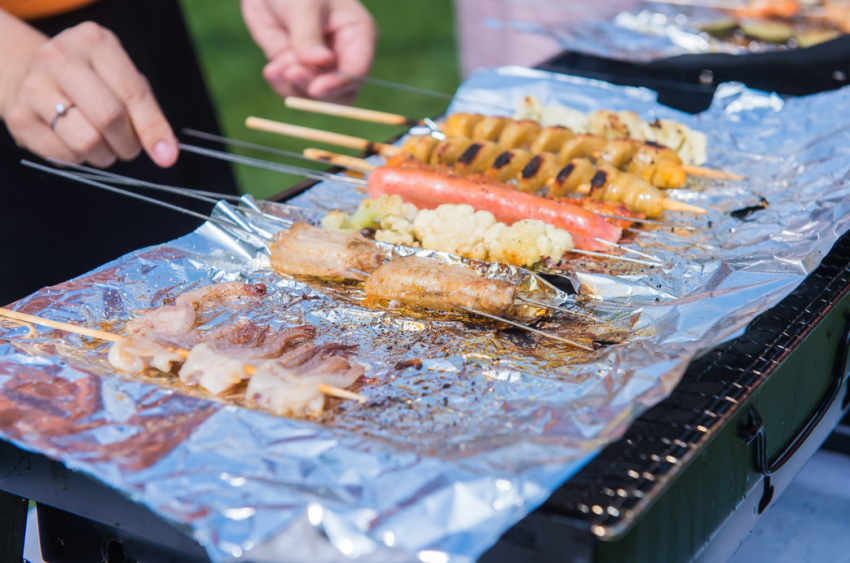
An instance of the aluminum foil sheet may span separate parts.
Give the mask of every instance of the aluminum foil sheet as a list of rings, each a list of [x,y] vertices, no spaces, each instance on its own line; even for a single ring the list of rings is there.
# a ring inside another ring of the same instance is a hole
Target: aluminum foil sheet
[[[733,84],[721,85],[709,111],[690,117],[658,105],[648,91],[510,67],[477,72],[461,88],[449,111],[496,112],[528,94],[581,109],[633,109],[646,118],[675,118],[709,135],[709,165],[748,176],[745,182],[694,181],[672,196],[710,209],[703,218],[667,217],[697,230],[677,229],[668,240],[638,234],[634,242],[665,262],[657,268],[582,259],[558,275],[579,287],[578,295],[566,295],[525,271],[473,262],[482,274],[516,280],[530,294],[601,319],[595,325],[522,308],[515,316],[541,329],[597,343],[596,353],[579,352],[526,333],[470,318],[425,316],[363,307],[357,288],[280,277],[268,270],[262,241],[209,223],[179,240],[132,253],[75,280],[44,289],[14,305],[19,311],[118,332],[137,309],[160,305],[185,290],[217,281],[238,280],[268,283],[271,295],[256,305],[208,310],[202,321],[211,328],[238,315],[276,326],[310,323],[318,328],[320,341],[357,345],[357,358],[369,367],[360,392],[370,399],[365,405],[333,400],[321,419],[301,420],[283,418],[194,392],[161,375],[134,379],[114,372],[105,361],[106,344],[91,339],[0,320],[0,437],[55,459],[116,489],[193,535],[216,561],[472,561],[650,407],[669,395],[692,357],[743,330],[749,321],[790,293],[812,271],[847,227],[850,214],[850,126],[841,125],[834,116],[850,115],[850,90],[786,101]],[[300,209],[264,204],[268,210],[314,222],[328,209],[353,209],[364,195],[344,182],[323,182],[294,199]],[[458,260],[442,253],[430,253],[440,260]],[[416,251],[386,248],[388,253]]]
[[[711,53],[746,54],[789,48],[783,45],[774,45],[761,41],[753,40],[744,45],[713,37],[702,30],[706,25],[729,19],[728,15],[711,7],[679,4],[647,3],[648,8],[622,12],[609,20],[584,19],[573,25],[559,26],[543,23],[513,20],[488,22],[497,29],[506,29],[545,36],[553,39],[565,49],[611,59],[644,63],[681,55]]]

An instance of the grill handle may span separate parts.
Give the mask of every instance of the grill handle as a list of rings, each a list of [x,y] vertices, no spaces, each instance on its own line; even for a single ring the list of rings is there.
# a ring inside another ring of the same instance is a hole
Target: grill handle
[[[820,404],[804,427],[776,458],[771,464],[767,458],[766,436],[762,418],[754,404],[749,408],[747,425],[741,429],[740,435],[747,445],[755,444],[755,457],[756,471],[768,478],[772,476],[786,464],[808,438],[821,421],[834,402],[844,381],[847,371],[847,363],[850,358],[850,319],[845,312],[845,322],[840,342],[837,359],[833,369],[828,388]]]

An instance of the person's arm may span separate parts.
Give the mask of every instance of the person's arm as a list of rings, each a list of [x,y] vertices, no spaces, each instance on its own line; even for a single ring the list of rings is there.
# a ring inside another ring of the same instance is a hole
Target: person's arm
[[[295,95],[342,102],[352,102],[361,82],[351,78],[366,75],[371,67],[378,31],[368,10],[357,0],[242,0],[242,9],[245,22],[254,39],[269,61],[263,72],[265,78],[280,96]]]
[[[159,166],[171,166],[177,159],[177,141],[146,80],[135,67],[118,40],[110,31],[90,22],[70,28],[51,39],[0,8],[0,116],[17,144],[38,155],[73,162],[84,162],[103,167],[111,165],[116,159],[129,160],[135,158],[143,148]],[[58,103],[72,109],[56,119]]]

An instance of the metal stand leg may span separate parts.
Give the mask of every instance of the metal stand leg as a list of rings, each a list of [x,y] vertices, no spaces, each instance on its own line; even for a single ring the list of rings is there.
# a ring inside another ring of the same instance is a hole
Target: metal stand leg
[[[0,563],[21,563],[23,558],[28,506],[28,500],[11,494],[0,491]]]

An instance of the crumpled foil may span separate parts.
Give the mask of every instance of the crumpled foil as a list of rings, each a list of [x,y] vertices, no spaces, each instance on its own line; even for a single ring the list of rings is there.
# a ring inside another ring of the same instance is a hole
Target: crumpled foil
[[[482,273],[522,280],[530,292],[606,321],[595,325],[571,320],[563,314],[542,317],[534,310],[516,313],[537,328],[599,342],[600,350],[588,354],[483,320],[447,316],[431,319],[412,313],[363,308],[357,288],[282,278],[269,271],[260,238],[234,235],[211,222],[179,240],[132,253],[75,280],[44,289],[14,305],[19,311],[118,332],[138,308],[160,305],[187,289],[227,279],[268,283],[270,296],[257,305],[209,310],[202,320],[211,327],[240,316],[276,326],[310,323],[318,327],[320,341],[356,344],[358,360],[367,364],[367,381],[358,390],[371,400],[365,405],[334,400],[319,420],[286,419],[188,391],[164,376],[134,378],[115,373],[105,361],[106,344],[92,339],[0,320],[0,436],[20,447],[46,455],[102,481],[192,534],[216,561],[460,561],[473,561],[648,408],[669,395],[692,357],[743,331],[750,320],[785,297],[815,268],[850,222],[850,127],[838,124],[833,116],[850,114],[848,89],[786,101],[733,84],[720,85],[711,109],[695,117],[659,106],[648,91],[511,67],[475,73],[461,88],[450,110],[495,113],[494,107],[511,107],[527,94],[581,109],[633,109],[646,118],[674,118],[708,134],[710,165],[750,177],[743,182],[695,181],[670,196],[708,208],[711,213],[695,219],[668,213],[664,219],[697,227],[692,234],[678,228],[668,242],[638,234],[634,242],[666,264],[652,268],[582,259],[560,274],[578,284],[579,295],[565,295],[521,270],[476,263]],[[324,182],[292,201],[301,209],[264,205],[314,222],[327,208],[353,209],[364,195],[345,182]]]
[[[648,8],[621,12],[609,20],[583,19],[576,25],[556,26],[550,24],[515,20],[491,22],[494,27],[539,35],[554,39],[564,49],[617,60],[645,63],[681,55],[713,53],[746,54],[788,49],[785,45],[775,45],[761,41],[753,40],[744,45],[717,38],[702,30],[706,25],[723,20],[728,20],[730,16],[710,7],[695,5],[668,5],[657,3]]]

